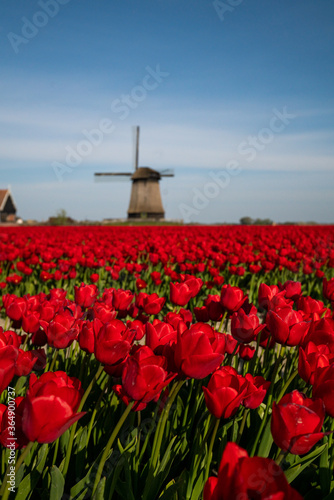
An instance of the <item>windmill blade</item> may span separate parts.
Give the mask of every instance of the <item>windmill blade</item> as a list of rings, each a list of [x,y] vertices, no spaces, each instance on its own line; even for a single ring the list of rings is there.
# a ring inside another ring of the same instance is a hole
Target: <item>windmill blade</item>
[[[139,162],[139,138],[140,128],[139,126],[135,126],[134,128],[133,126],[133,160],[134,170],[135,172],[138,168]]]
[[[94,174],[94,178],[95,182],[104,182],[127,181],[131,180],[133,173],[122,172],[112,173],[104,172],[106,173],[96,173]]]
[[[172,169],[164,169],[160,171],[159,172],[161,177],[174,177],[174,170]]]

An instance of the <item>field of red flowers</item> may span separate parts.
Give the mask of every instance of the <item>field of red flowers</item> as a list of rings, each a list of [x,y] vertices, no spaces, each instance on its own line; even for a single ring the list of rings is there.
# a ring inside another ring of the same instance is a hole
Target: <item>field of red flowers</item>
[[[334,443],[334,226],[278,226],[162,227],[71,227],[0,228],[0,288],[1,292],[0,365],[1,498],[161,500],[334,499]]]

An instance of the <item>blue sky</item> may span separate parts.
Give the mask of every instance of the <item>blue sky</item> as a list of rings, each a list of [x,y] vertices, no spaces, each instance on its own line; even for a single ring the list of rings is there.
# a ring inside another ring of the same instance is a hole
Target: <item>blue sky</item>
[[[131,182],[95,183],[93,174],[97,171],[129,171],[133,163],[133,126],[140,125],[140,163],[160,170],[174,168],[175,177],[162,179],[160,186],[167,218],[204,222],[236,222],[243,216],[270,218],[278,222],[288,220],[334,222],[334,140],[334,42],[333,25],[334,5],[331,0],[144,0],[103,1],[83,0],[16,0],[0,3],[0,169],[1,189],[10,185],[20,216],[43,221],[63,208],[74,218],[94,220],[126,216],[130,196]]]

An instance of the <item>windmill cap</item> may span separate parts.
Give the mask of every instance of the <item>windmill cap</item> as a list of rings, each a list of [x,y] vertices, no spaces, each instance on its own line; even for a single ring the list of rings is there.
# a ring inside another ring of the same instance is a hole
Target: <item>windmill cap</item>
[[[139,167],[134,173],[131,178],[132,180],[147,179],[151,179],[158,180],[162,177],[158,171],[154,170],[149,167]]]

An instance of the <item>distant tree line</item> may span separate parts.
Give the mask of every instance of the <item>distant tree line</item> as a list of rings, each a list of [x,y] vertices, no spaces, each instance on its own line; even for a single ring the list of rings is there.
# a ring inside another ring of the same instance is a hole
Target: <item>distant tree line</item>
[[[243,225],[273,225],[274,223],[271,219],[267,218],[263,219],[259,218],[254,219],[246,216],[247,217],[242,217],[240,220],[240,224]]]

